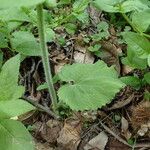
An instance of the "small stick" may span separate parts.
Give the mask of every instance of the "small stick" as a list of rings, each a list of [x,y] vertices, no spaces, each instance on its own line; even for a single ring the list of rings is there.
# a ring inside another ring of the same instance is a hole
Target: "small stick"
[[[117,135],[109,128],[101,122],[100,121],[101,126],[110,134],[115,137],[118,141],[132,148],[134,148],[132,147],[134,146],[135,149],[136,148],[142,148],[140,147],[145,148],[149,148],[150,147],[150,143],[141,143],[137,144],[132,146],[132,145],[129,145],[127,142]]]
[[[55,119],[59,119],[60,117],[56,115],[56,114],[51,111],[49,107],[45,107],[38,103],[36,101],[24,96],[23,95],[22,99],[25,100],[34,106],[39,110],[45,112],[51,116]]]

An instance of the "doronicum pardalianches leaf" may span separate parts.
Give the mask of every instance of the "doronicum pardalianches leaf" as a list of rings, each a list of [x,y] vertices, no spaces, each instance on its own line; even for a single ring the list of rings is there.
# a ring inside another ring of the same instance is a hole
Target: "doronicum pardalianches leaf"
[[[112,99],[118,91],[126,85],[120,81],[116,72],[111,66],[110,68],[102,61],[100,61],[94,64],[75,64],[68,66],[63,67],[62,70],[58,75],[61,81],[63,81],[67,83],[60,88],[58,92],[59,99],[69,105],[71,109],[76,110],[94,110],[98,108],[100,108],[108,103],[110,103]]]
[[[14,120],[10,120],[4,119],[5,120],[0,120],[0,149],[3,150],[34,150],[34,146],[31,135],[29,133],[26,129],[23,124],[19,122]]]
[[[19,99],[22,95],[24,92],[24,87],[20,86],[18,86],[18,81],[20,62],[20,55],[16,55],[16,56],[8,60],[3,66],[0,73],[0,119],[3,118],[9,118],[13,117],[18,116],[34,109],[34,107],[30,104],[20,99]]]
[[[30,33],[26,31],[17,31],[19,32],[15,32],[13,33],[12,44],[14,50],[15,48],[15,51],[19,52],[25,55],[32,56],[41,56],[41,51],[39,43],[37,42],[32,33]]]
[[[8,60],[3,66],[0,73],[0,101],[5,101],[15,99],[17,99],[22,96],[22,95],[24,91],[24,87],[20,86],[18,86],[18,79],[20,63],[20,55],[16,55],[16,56]]]
[[[21,8],[10,8],[8,9],[0,10],[0,20],[5,21],[30,21],[30,19]]]
[[[121,0],[95,0],[93,3],[95,7],[96,7],[101,10],[108,12],[117,13],[115,12],[126,13],[132,11],[138,10],[139,11],[148,9],[148,6],[141,1],[139,0],[125,0],[127,1]]]
[[[0,101],[0,119],[5,118],[9,118],[7,119],[17,116],[19,116],[25,113],[35,109],[32,105],[25,101],[20,99],[16,99],[14,100],[4,101]]]
[[[139,12],[135,12],[132,16],[132,20],[133,24],[135,24],[138,28],[138,30],[139,28],[141,32],[145,32],[148,28],[150,24],[150,16],[149,18],[150,14],[150,9],[147,10]]]
[[[118,7],[116,5],[121,1],[119,0],[95,0],[93,3],[95,7],[101,10],[108,12],[118,12]]]
[[[41,3],[45,1],[43,0],[14,0],[16,1],[12,0],[0,0],[0,9],[5,9],[15,7],[17,7],[26,6],[24,7],[28,6],[26,7],[30,6],[34,6],[38,4],[39,3]]]
[[[147,59],[147,58],[150,53],[150,42],[144,37],[137,33],[131,32],[125,32],[123,35],[123,37],[125,40],[127,44],[129,49],[135,52],[135,53],[139,58],[143,59]]]

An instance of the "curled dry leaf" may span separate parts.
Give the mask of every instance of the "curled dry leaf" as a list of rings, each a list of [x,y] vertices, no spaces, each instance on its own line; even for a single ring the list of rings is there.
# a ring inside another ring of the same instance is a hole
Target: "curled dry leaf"
[[[78,120],[67,120],[64,125],[64,126],[61,131],[60,130],[59,136],[57,140],[57,143],[60,145],[58,146],[64,147],[65,150],[77,150],[78,145],[80,142],[80,138],[81,126],[81,122]]]
[[[108,137],[105,132],[101,131],[103,132],[100,132],[97,136],[92,139],[85,145],[84,150],[89,150],[93,149],[104,150],[106,145],[108,141]]]
[[[129,129],[129,124],[127,120],[123,117],[122,116],[121,123],[121,127],[123,136],[128,140],[131,138],[131,132],[130,134],[128,127]]]

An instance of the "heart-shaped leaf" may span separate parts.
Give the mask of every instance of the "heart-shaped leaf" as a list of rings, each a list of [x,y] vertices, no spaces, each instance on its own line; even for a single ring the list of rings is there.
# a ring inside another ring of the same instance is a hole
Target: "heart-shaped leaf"
[[[125,86],[125,84],[121,82],[118,78],[116,71],[111,67],[112,68],[107,67],[107,66],[104,62],[100,61],[95,64],[74,64],[69,66],[65,66],[62,70],[58,75],[61,81],[63,81],[67,82],[67,84],[62,86],[59,90],[58,93],[59,99],[61,100],[71,107],[71,109],[76,110],[84,110],[95,109],[100,108],[108,103],[110,103],[112,99],[119,90]]]

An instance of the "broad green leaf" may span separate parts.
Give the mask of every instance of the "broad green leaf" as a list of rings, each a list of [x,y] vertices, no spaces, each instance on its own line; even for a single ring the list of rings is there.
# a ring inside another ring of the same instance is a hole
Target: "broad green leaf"
[[[19,32],[15,32],[13,33],[12,44],[14,50],[15,48],[15,51],[19,52],[25,55],[32,56],[39,56],[41,55],[41,51],[39,43],[37,42],[33,35],[33,34],[30,33],[26,31],[17,31]]]
[[[146,4],[142,3],[142,1],[140,0],[128,0],[124,1],[121,5],[121,12],[124,13],[131,12],[132,11],[136,11],[134,10],[138,11],[142,11],[145,10],[149,8]]]
[[[20,63],[20,55],[16,55],[16,56],[8,60],[3,66],[0,73],[0,101],[5,101],[10,100],[17,99],[22,96],[23,92],[24,92],[24,88],[22,86],[18,86],[18,79]]]
[[[10,8],[8,9],[0,10],[0,20],[5,21],[30,21],[29,17],[25,14],[21,8]]]
[[[118,8],[117,4],[122,1],[120,0],[95,0],[93,3],[95,7],[96,7],[101,10],[108,12],[118,12],[119,11]]]
[[[95,0],[94,3],[94,7],[95,5],[98,9],[108,12],[112,12],[117,13],[115,12],[126,13],[132,11],[138,10],[139,11],[143,10],[148,9],[148,6],[141,1],[139,0],[125,0],[127,1],[121,0]]]
[[[19,122],[14,120],[9,120],[5,119],[7,120],[0,120],[0,149],[3,150],[34,150],[34,146],[31,135],[29,133],[22,123]]]
[[[139,28],[141,32],[145,32],[148,28],[150,24],[150,16],[149,18],[150,14],[150,9],[140,12],[135,12],[132,16],[132,20],[133,24],[135,24],[138,28],[138,30]]]
[[[1,101],[0,102],[0,119],[5,118],[9,118],[17,116],[19,116],[34,109],[35,109],[32,105],[25,101],[20,99],[14,99],[16,100]]]
[[[45,1],[43,0],[14,0],[16,1],[12,0],[0,0],[0,9],[5,9],[14,7],[29,6],[34,6],[38,4],[39,3],[41,3]]]
[[[149,72],[145,74],[144,77],[145,81],[149,84],[150,84],[150,72]]]
[[[110,68],[102,61],[100,61],[94,64],[75,64],[68,66],[63,67],[62,71],[58,74],[59,77],[61,81],[64,81],[68,83],[64,85],[59,89],[58,93],[59,99],[69,105],[71,109],[76,110],[87,110],[91,109],[93,110],[99,108],[100,108],[108,103],[110,103],[112,99],[119,90],[125,86],[125,84],[121,82],[118,78],[116,71],[112,67]]]
[[[139,58],[146,59],[150,53],[150,42],[144,37],[137,33],[131,32],[125,32],[123,35],[123,37],[127,43],[129,49],[135,52],[135,53]]]

